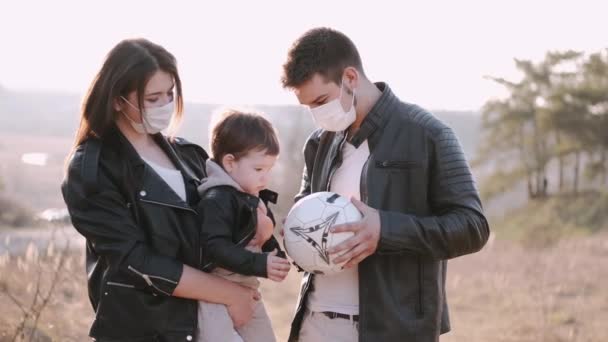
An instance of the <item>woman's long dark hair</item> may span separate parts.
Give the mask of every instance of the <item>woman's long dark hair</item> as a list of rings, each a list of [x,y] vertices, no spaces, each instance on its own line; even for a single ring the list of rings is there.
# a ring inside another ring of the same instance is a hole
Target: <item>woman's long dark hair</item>
[[[130,92],[136,91],[139,108],[144,108],[143,102],[145,87],[150,78],[159,70],[168,73],[173,77],[175,84],[175,94],[176,112],[169,128],[170,135],[174,134],[182,118],[183,104],[181,82],[178,73],[175,57],[161,46],[144,39],[128,39],[120,42],[109,52],[101,69],[95,77],[83,101],[80,122],[75,139],[72,154],[75,148],[91,137],[103,137],[107,130],[114,125],[118,114],[114,107],[115,100],[122,96],[126,98]]]

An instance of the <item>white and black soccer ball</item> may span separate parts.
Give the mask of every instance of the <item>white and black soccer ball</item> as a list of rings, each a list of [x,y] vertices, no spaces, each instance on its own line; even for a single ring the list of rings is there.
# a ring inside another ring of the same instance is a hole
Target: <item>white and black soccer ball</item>
[[[284,245],[287,253],[299,267],[310,273],[330,275],[341,271],[343,264],[335,264],[331,261],[338,255],[329,255],[327,250],[354,235],[353,232],[331,233],[330,228],[335,225],[361,220],[362,216],[358,209],[347,199],[333,192],[318,192],[305,197],[298,201],[289,212],[284,225]]]

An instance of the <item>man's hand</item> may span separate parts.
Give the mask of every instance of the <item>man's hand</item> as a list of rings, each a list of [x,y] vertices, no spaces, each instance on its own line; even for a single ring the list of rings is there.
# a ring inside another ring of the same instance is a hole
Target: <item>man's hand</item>
[[[370,207],[355,198],[351,198],[352,203],[357,207],[364,217],[359,221],[337,225],[331,228],[332,233],[347,232],[353,232],[355,235],[336,246],[329,249],[329,254],[335,254],[344,253],[332,261],[338,264],[345,262],[344,268],[349,268],[354,266],[376,251],[380,237],[380,217],[377,210]]]
[[[280,282],[284,280],[288,274],[291,267],[288,260],[277,256],[277,249],[267,255],[267,278],[276,282]]]

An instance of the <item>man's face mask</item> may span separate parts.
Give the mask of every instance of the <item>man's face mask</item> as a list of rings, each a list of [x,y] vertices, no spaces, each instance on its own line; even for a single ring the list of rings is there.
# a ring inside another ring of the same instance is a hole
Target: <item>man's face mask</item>
[[[315,108],[310,108],[315,123],[318,127],[328,131],[337,132],[346,130],[356,120],[355,101],[355,89],[352,90],[352,99],[350,109],[346,112],[342,106],[341,101],[343,93],[344,81],[340,85],[340,95],[335,99]]]

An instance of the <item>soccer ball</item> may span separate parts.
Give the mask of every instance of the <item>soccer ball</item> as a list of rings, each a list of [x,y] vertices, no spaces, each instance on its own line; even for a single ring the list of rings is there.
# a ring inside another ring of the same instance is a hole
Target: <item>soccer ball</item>
[[[331,261],[339,255],[330,255],[326,250],[355,235],[351,232],[331,233],[330,228],[335,225],[361,220],[362,216],[358,209],[347,199],[333,192],[318,192],[305,197],[298,201],[290,211],[284,225],[284,245],[287,253],[299,267],[310,273],[327,275],[341,272],[343,264],[336,264]]]

